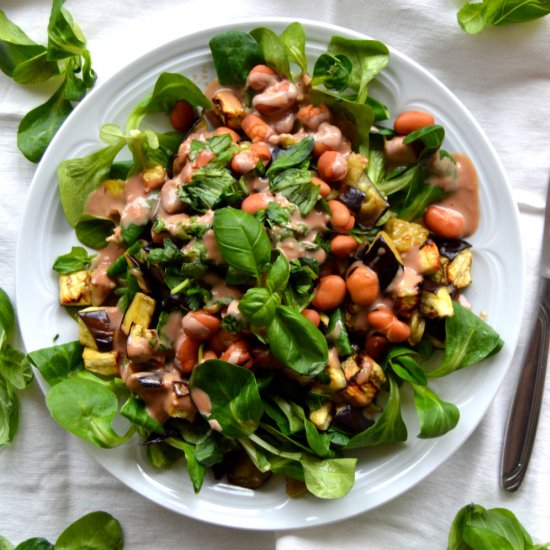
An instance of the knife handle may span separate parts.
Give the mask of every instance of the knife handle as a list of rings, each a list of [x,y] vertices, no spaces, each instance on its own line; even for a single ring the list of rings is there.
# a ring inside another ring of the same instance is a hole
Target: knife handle
[[[510,492],[517,491],[525,475],[531,454],[537,427],[543,394],[550,339],[550,279],[542,279],[542,291],[534,325],[526,350],[511,410],[509,415],[504,444],[501,468],[501,484],[504,489]]]

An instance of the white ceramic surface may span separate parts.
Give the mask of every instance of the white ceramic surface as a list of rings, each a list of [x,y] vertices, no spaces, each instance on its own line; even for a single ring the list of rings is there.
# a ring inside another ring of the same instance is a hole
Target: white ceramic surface
[[[337,501],[323,501],[310,496],[294,500],[286,496],[281,478],[274,478],[263,488],[255,492],[216,481],[208,475],[199,495],[194,494],[183,464],[179,463],[164,472],[155,471],[147,461],[136,438],[117,450],[103,450],[84,443],[83,447],[111,473],[134,490],[165,507],[200,520],[233,527],[267,530],[286,529],[324,524],[364,512],[394,498],[421,481],[461,446],[483,417],[506,374],[516,345],[524,299],[524,263],[516,209],[505,174],[488,140],[470,114],[454,95],[420,66],[392,49],[390,65],[370,88],[370,93],[387,104],[392,113],[412,108],[429,110],[446,129],[446,150],[466,152],[473,159],[479,174],[482,217],[478,231],[471,240],[474,246],[474,284],[465,294],[477,312],[487,312],[489,321],[505,341],[505,348],[495,357],[433,383],[433,388],[460,408],[461,418],[456,430],[436,440],[417,440],[418,427],[410,394],[404,396],[404,414],[410,437],[405,444],[374,449],[360,453],[355,486],[347,496]],[[77,339],[77,326],[58,304],[57,276],[50,268],[55,258],[77,243],[73,232],[64,219],[57,192],[56,167],[61,160],[87,154],[99,148],[98,131],[101,124],[111,121],[123,125],[131,108],[151,90],[158,75],[164,71],[180,71],[203,86],[214,76],[208,46],[210,37],[230,29],[249,30],[258,26],[269,26],[279,33],[291,20],[271,18],[228,25],[186,36],[149,53],[94,90],[73,113],[52,142],[34,177],[18,243],[16,273],[18,315],[24,344],[28,351],[52,345],[55,335],[60,343]],[[358,33],[334,26],[303,20],[308,39],[307,52],[311,63],[325,49],[330,36],[336,34],[353,38],[367,38]]]

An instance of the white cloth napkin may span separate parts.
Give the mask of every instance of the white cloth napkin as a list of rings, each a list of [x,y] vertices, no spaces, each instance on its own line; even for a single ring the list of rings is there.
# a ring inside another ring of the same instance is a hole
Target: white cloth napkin
[[[548,497],[550,490],[550,432],[549,379],[537,439],[527,476],[519,492],[511,495],[500,490],[498,472],[503,432],[533,312],[542,229],[542,209],[550,167],[550,18],[512,27],[488,30],[477,36],[466,35],[456,23],[457,2],[398,0],[391,2],[340,0],[274,0],[268,3],[255,0],[158,0],[108,1],[69,0],[66,6],[85,32],[100,83],[149,49],[194,30],[249,17],[282,16],[322,20],[364,32],[394,47],[420,63],[450,88],[472,112],[497,150],[519,199],[528,204],[520,216],[527,257],[528,274],[527,302],[519,346],[509,376],[479,427],[459,451],[418,486],[378,509],[337,524],[298,531],[270,533],[242,531],[205,524],[167,511],[131,491],[95,463],[74,440],[51,420],[37,385],[20,394],[22,416],[18,435],[12,446],[0,449],[0,533],[16,543],[33,536],[43,536],[53,541],[69,523],[91,510],[106,510],[119,519],[124,527],[127,548],[184,549],[248,548],[307,549],[347,548],[352,549],[445,548],[450,524],[459,507],[474,501],[488,507],[503,506],[512,509],[538,541],[550,540]],[[41,89],[20,87],[0,73],[0,285],[14,298],[15,244],[21,218],[35,166],[26,161],[16,148],[16,129],[23,114],[46,99]],[[34,39],[44,43],[50,7],[48,0],[3,0],[1,8]]]

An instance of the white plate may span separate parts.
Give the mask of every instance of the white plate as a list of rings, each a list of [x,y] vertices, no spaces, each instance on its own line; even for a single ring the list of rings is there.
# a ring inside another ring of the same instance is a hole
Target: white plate
[[[409,440],[406,444],[373,449],[362,453],[357,469],[355,486],[345,498],[335,501],[323,501],[310,496],[294,500],[286,496],[281,478],[274,478],[261,490],[253,491],[229,485],[207,477],[199,495],[194,494],[182,462],[162,473],[148,465],[137,438],[118,449],[103,450],[84,443],[87,451],[104,467],[132,489],[165,507],[194,518],[222,525],[251,529],[271,530],[319,525],[346,518],[371,509],[396,497],[420,482],[460,447],[478,424],[492,401],[507,371],[516,345],[524,299],[524,257],[519,232],[518,215],[505,174],[488,140],[472,116],[454,95],[424,69],[400,53],[392,50],[390,64],[370,88],[372,95],[385,102],[393,113],[412,108],[430,111],[446,130],[446,150],[467,152],[477,166],[480,182],[481,221],[474,239],[474,283],[466,294],[476,312],[486,311],[490,322],[507,344],[499,354],[480,365],[465,369],[432,384],[442,397],[460,407],[461,418],[457,427],[446,436],[433,440],[417,440],[418,427],[410,395],[404,397],[405,417],[409,430]],[[222,26],[186,36],[151,52],[133,63],[92,92],[67,120],[48,149],[34,177],[18,243],[16,269],[18,317],[25,346],[28,351],[52,345],[54,336],[60,334],[59,343],[77,339],[77,326],[59,306],[57,276],[50,270],[54,259],[76,244],[76,238],[64,218],[57,193],[56,166],[64,159],[85,155],[99,148],[98,131],[101,124],[111,122],[123,125],[131,108],[151,90],[158,75],[164,71],[181,71],[200,85],[205,85],[214,75],[207,41],[215,35],[227,30],[247,30],[265,25],[279,32],[291,21],[278,18]],[[323,52],[330,37],[335,34],[352,38],[367,38],[359,33],[326,24],[304,21],[310,62]]]

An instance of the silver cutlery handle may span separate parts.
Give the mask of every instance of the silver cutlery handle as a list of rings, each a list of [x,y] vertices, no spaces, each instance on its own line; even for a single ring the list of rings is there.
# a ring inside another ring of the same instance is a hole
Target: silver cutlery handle
[[[518,489],[525,475],[531,454],[537,427],[542,399],[550,340],[550,279],[542,279],[542,285],[539,305],[534,325],[523,360],[523,364],[511,410],[509,415],[503,451],[501,469],[501,485],[506,490],[512,492]]]

